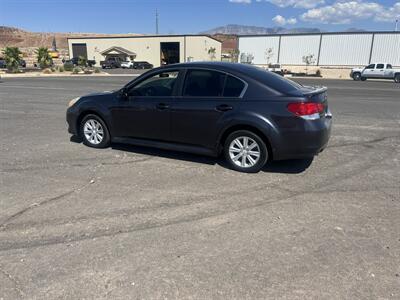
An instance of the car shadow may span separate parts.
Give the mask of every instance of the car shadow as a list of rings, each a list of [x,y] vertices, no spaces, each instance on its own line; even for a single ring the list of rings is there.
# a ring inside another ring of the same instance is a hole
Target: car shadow
[[[295,159],[291,160],[273,161],[268,163],[262,170],[263,171],[269,173],[277,173],[294,174],[298,174],[303,172],[309,168],[313,161],[313,158],[308,158],[306,159]]]
[[[217,158],[181,152],[165,150],[156,148],[145,147],[128,144],[112,143],[111,148],[115,150],[159,157],[184,161],[202,164],[213,165],[217,164],[222,167],[229,169],[229,166],[221,155]],[[304,172],[312,163],[313,157],[308,159],[299,159],[293,160],[273,161],[268,163],[262,170],[263,172],[270,173],[297,174]],[[75,136],[71,136],[70,141],[76,143],[80,143],[82,142],[80,138]]]

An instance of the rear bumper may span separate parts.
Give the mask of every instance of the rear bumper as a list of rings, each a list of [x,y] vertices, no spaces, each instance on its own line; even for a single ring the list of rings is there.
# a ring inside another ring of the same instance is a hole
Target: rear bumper
[[[274,160],[297,159],[309,158],[318,154],[326,148],[331,134],[332,120],[333,119],[325,117],[321,119],[311,121],[301,120],[302,124],[294,128],[282,130],[279,143],[273,150],[273,156]]]

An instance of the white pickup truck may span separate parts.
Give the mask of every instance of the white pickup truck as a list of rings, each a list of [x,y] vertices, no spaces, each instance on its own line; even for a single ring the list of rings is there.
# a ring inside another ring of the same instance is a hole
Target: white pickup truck
[[[375,64],[371,64],[363,68],[355,68],[351,70],[350,77],[357,81],[361,80],[364,81],[369,78],[380,79],[393,79],[396,83],[400,83],[400,69],[394,69],[391,64],[383,63],[377,63]]]

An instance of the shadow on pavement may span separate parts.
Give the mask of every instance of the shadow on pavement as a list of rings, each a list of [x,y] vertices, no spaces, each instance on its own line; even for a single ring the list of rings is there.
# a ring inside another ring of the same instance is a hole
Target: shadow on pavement
[[[138,146],[127,144],[112,143],[111,148],[115,150],[140,154],[160,157],[179,160],[210,165],[214,165],[217,164],[225,168],[230,168],[222,156],[217,158],[210,157],[187,153],[160,149],[147,147]],[[281,161],[275,161],[269,162],[262,170],[263,172],[270,173],[298,174],[303,172],[313,163],[313,157],[308,159],[287,160]],[[76,143],[81,143],[81,139],[75,136],[71,136],[70,141]]]

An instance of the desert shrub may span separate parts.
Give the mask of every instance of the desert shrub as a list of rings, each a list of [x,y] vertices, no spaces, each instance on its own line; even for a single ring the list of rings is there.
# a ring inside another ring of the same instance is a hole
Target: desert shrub
[[[44,69],[42,72],[45,74],[51,74],[52,72],[52,70],[48,68]]]
[[[321,71],[319,68],[316,72],[316,76],[319,77],[321,77]]]
[[[99,68],[95,68],[94,71],[94,73],[100,73],[100,69]]]
[[[51,67],[50,69],[53,73],[54,71],[55,73],[56,69],[55,67]]]
[[[65,71],[73,71],[74,67],[72,63],[64,63],[64,67],[63,65]]]
[[[49,48],[43,47],[39,47],[36,51],[37,57],[37,61],[40,67],[40,68],[44,69],[49,67],[52,66],[53,62],[52,58],[48,49]]]
[[[64,72],[64,67],[63,66],[59,66],[58,69],[59,72]]]
[[[74,67],[72,71],[73,74],[77,74],[82,71],[81,70],[79,67]]]
[[[84,71],[85,74],[92,74],[93,73],[92,70],[86,69]]]
[[[20,55],[22,54],[18,47],[6,47],[3,51],[5,62],[6,60],[6,64],[7,68],[10,72],[17,73],[20,63],[21,60]]]
[[[82,67],[88,66],[87,65],[87,58],[86,58],[83,56],[79,56],[78,59],[78,65]]]

